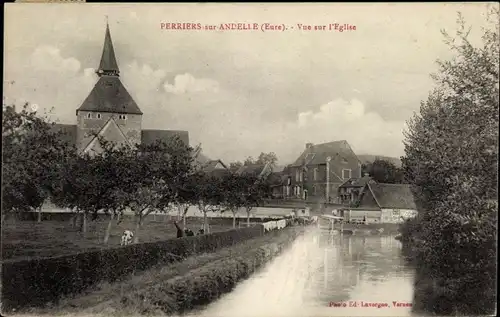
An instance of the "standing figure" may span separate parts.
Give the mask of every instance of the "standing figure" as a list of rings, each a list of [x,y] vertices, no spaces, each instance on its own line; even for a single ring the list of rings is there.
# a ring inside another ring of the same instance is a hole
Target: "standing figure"
[[[183,231],[179,226],[175,220],[174,223],[175,227],[176,225],[177,231],[177,238],[182,238],[184,236],[184,232]]]

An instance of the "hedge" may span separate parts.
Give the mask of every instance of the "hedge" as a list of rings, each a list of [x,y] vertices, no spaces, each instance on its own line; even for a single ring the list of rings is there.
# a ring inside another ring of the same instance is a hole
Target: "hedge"
[[[131,313],[131,315],[155,315],[184,313],[193,309],[207,305],[223,295],[232,291],[239,281],[244,280],[291,244],[303,231],[296,228],[269,232],[277,237],[277,241],[259,247],[240,256],[227,258],[216,261],[197,269],[193,270],[186,274],[155,285],[148,288],[125,294],[121,299],[119,310],[124,313]]]
[[[166,264],[183,259],[190,255],[214,251],[220,248],[230,246],[237,243],[263,235],[263,225],[258,225],[252,227],[232,230],[204,235],[180,238],[150,243],[145,243],[81,253],[64,256],[17,261],[6,261],[2,263],[2,310],[8,310],[16,308],[37,307],[43,306],[47,303],[57,303],[61,296],[79,293],[99,282],[104,281],[114,282],[135,272],[145,270],[157,264]]]

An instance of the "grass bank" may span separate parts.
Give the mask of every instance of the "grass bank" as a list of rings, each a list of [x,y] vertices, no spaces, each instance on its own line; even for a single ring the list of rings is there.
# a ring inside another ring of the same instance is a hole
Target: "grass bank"
[[[135,232],[135,223],[133,217],[126,217],[118,224],[114,222],[112,226],[108,243],[103,243],[105,232],[108,225],[108,220],[103,214],[97,221],[88,221],[87,233],[82,233],[78,224],[74,227],[70,221],[52,220],[46,220],[39,223],[35,221],[15,221],[11,219],[2,224],[2,260],[19,260],[59,256],[81,252],[100,250],[120,246],[121,236],[124,230],[131,230]],[[170,216],[151,216],[146,218],[139,234],[139,242],[143,243],[161,241],[176,237],[176,229]],[[211,224],[211,232],[220,232],[232,229],[232,222]],[[201,226],[203,218],[193,218],[187,220],[187,227],[196,232]]]
[[[183,261],[164,266],[158,266],[143,272],[138,273],[125,280],[114,283],[101,283],[85,293],[74,297],[67,297],[54,306],[22,312],[36,315],[45,314],[51,315],[80,314],[100,315],[105,316],[141,315],[159,313],[178,313],[208,304],[223,294],[231,291],[238,282],[248,277],[255,271],[289,244],[303,231],[303,227],[292,227],[279,231],[271,232],[261,237],[255,238],[215,252],[189,257]]]

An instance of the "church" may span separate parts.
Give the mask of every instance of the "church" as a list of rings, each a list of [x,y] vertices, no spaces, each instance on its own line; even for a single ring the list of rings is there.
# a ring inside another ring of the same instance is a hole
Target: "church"
[[[142,122],[143,113],[139,107],[120,80],[120,72],[114,50],[108,22],[106,28],[102,54],[99,66],[96,72],[99,78],[97,82],[87,97],[76,111],[77,125],[61,124],[56,124],[55,129],[62,130],[67,141],[76,146],[79,153],[97,152],[101,150],[95,133],[109,141],[119,144],[150,144],[160,139],[166,141],[174,136],[179,137],[184,143],[189,145],[189,131],[143,129]],[[203,164],[207,159],[200,153],[202,147],[198,146],[195,150],[196,160]]]

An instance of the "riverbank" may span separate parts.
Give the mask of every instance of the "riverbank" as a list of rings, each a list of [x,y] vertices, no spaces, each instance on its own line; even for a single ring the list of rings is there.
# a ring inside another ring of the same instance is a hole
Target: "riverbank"
[[[304,231],[304,227],[292,227],[279,231],[271,232],[263,236],[211,253],[190,257],[183,261],[165,266],[158,266],[116,283],[100,283],[90,291],[80,295],[62,300],[56,305],[42,309],[31,310],[26,312],[34,315],[45,314],[52,315],[75,314],[83,314],[108,316],[141,315],[159,313],[177,313],[210,303],[221,295],[232,290],[236,283],[249,276],[265,263],[278,254],[293,241]]]
[[[387,236],[400,234],[400,230],[401,224],[395,223],[378,223],[360,224],[344,223],[342,226],[342,233],[346,235],[358,235],[363,236],[378,235],[382,235]],[[335,224],[334,231],[340,232],[341,227],[340,224]],[[323,228],[328,229],[328,226],[322,225]]]

